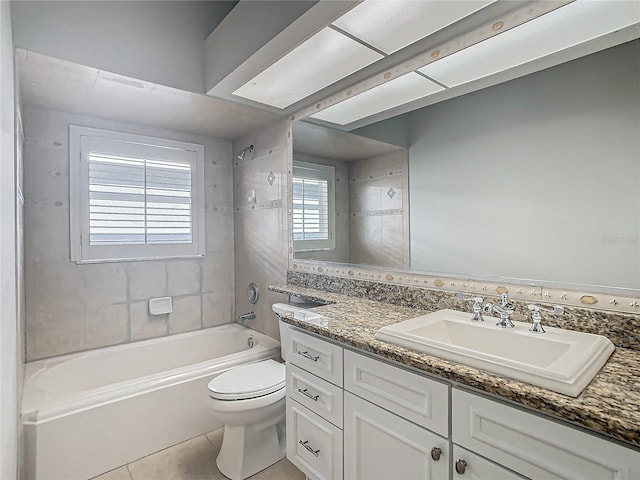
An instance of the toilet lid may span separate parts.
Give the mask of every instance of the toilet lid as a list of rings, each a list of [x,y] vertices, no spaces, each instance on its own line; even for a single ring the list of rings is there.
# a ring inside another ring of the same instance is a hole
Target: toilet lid
[[[234,400],[254,398],[272,393],[285,387],[286,380],[285,365],[272,360],[267,360],[256,363],[235,367],[225,372],[211,380],[208,385],[209,395],[214,398],[224,400]]]

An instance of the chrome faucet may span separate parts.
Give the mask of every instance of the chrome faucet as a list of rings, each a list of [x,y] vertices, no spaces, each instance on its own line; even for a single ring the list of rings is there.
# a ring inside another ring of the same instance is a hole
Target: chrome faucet
[[[483,308],[484,313],[492,313],[494,312],[500,314],[500,319],[495,325],[501,328],[511,328],[515,327],[509,317],[514,313],[515,308],[513,303],[509,301],[507,292],[501,295],[501,302],[499,306],[491,302],[486,303]]]
[[[528,304],[528,309],[533,312],[532,315],[532,323],[529,329],[529,332],[538,334],[546,333],[542,325],[542,316],[540,313],[541,309],[543,311],[549,312],[553,314],[560,315],[564,313],[564,309],[561,305],[556,305],[552,308],[547,308],[534,304]]]
[[[482,316],[482,305],[484,298],[477,296],[469,296],[464,294],[461,292],[456,295],[459,300],[470,301],[474,302],[472,309],[472,314],[471,321],[478,322],[484,322],[484,318]]]
[[[251,320],[256,318],[256,316],[255,312],[250,312],[248,313],[247,313],[239,315],[239,322],[243,325],[246,321]]]

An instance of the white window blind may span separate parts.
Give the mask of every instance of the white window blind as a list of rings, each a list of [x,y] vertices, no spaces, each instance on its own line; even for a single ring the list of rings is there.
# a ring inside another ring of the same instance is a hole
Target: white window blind
[[[71,155],[72,245],[73,259],[79,262],[105,261],[202,255],[204,251],[203,147],[199,145],[71,126]]]
[[[293,231],[295,250],[297,251],[335,248],[334,227],[334,171],[333,167],[302,162],[294,162],[293,175]]]
[[[131,158],[95,153],[89,153],[89,241],[91,245],[165,244],[180,243],[191,243],[193,239],[191,197],[192,177],[191,166],[187,163],[157,161],[141,158]]]

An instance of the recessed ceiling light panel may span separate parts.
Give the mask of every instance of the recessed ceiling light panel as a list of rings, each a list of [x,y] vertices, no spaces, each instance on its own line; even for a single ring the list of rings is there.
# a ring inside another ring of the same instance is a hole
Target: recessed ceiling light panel
[[[424,74],[450,87],[466,83],[524,64],[640,22],[640,7],[637,0],[600,1],[596,0],[577,0],[542,16],[438,60],[419,69]]]
[[[336,82],[382,58],[380,54],[369,48],[328,27],[326,27],[236,90],[233,94],[261,103],[283,109]]]
[[[414,72],[410,72],[373,88],[314,114],[310,117],[341,125],[344,125],[427,96],[445,89],[443,87]]]
[[[365,0],[332,23],[341,29],[384,52],[390,54],[403,48],[464,18],[494,2],[494,0]]]

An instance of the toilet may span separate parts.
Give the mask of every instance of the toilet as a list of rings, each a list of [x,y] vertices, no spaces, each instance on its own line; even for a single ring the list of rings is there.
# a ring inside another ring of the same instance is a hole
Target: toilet
[[[285,419],[286,376],[285,365],[270,359],[251,364],[234,367],[211,380],[208,385],[209,400],[208,404],[213,416],[225,425],[222,446],[216,462],[221,473],[232,480],[243,480],[275,463],[284,457],[286,452]],[[283,304],[276,304],[272,307],[275,313],[294,312],[298,308]],[[281,331],[288,327],[280,322]]]

